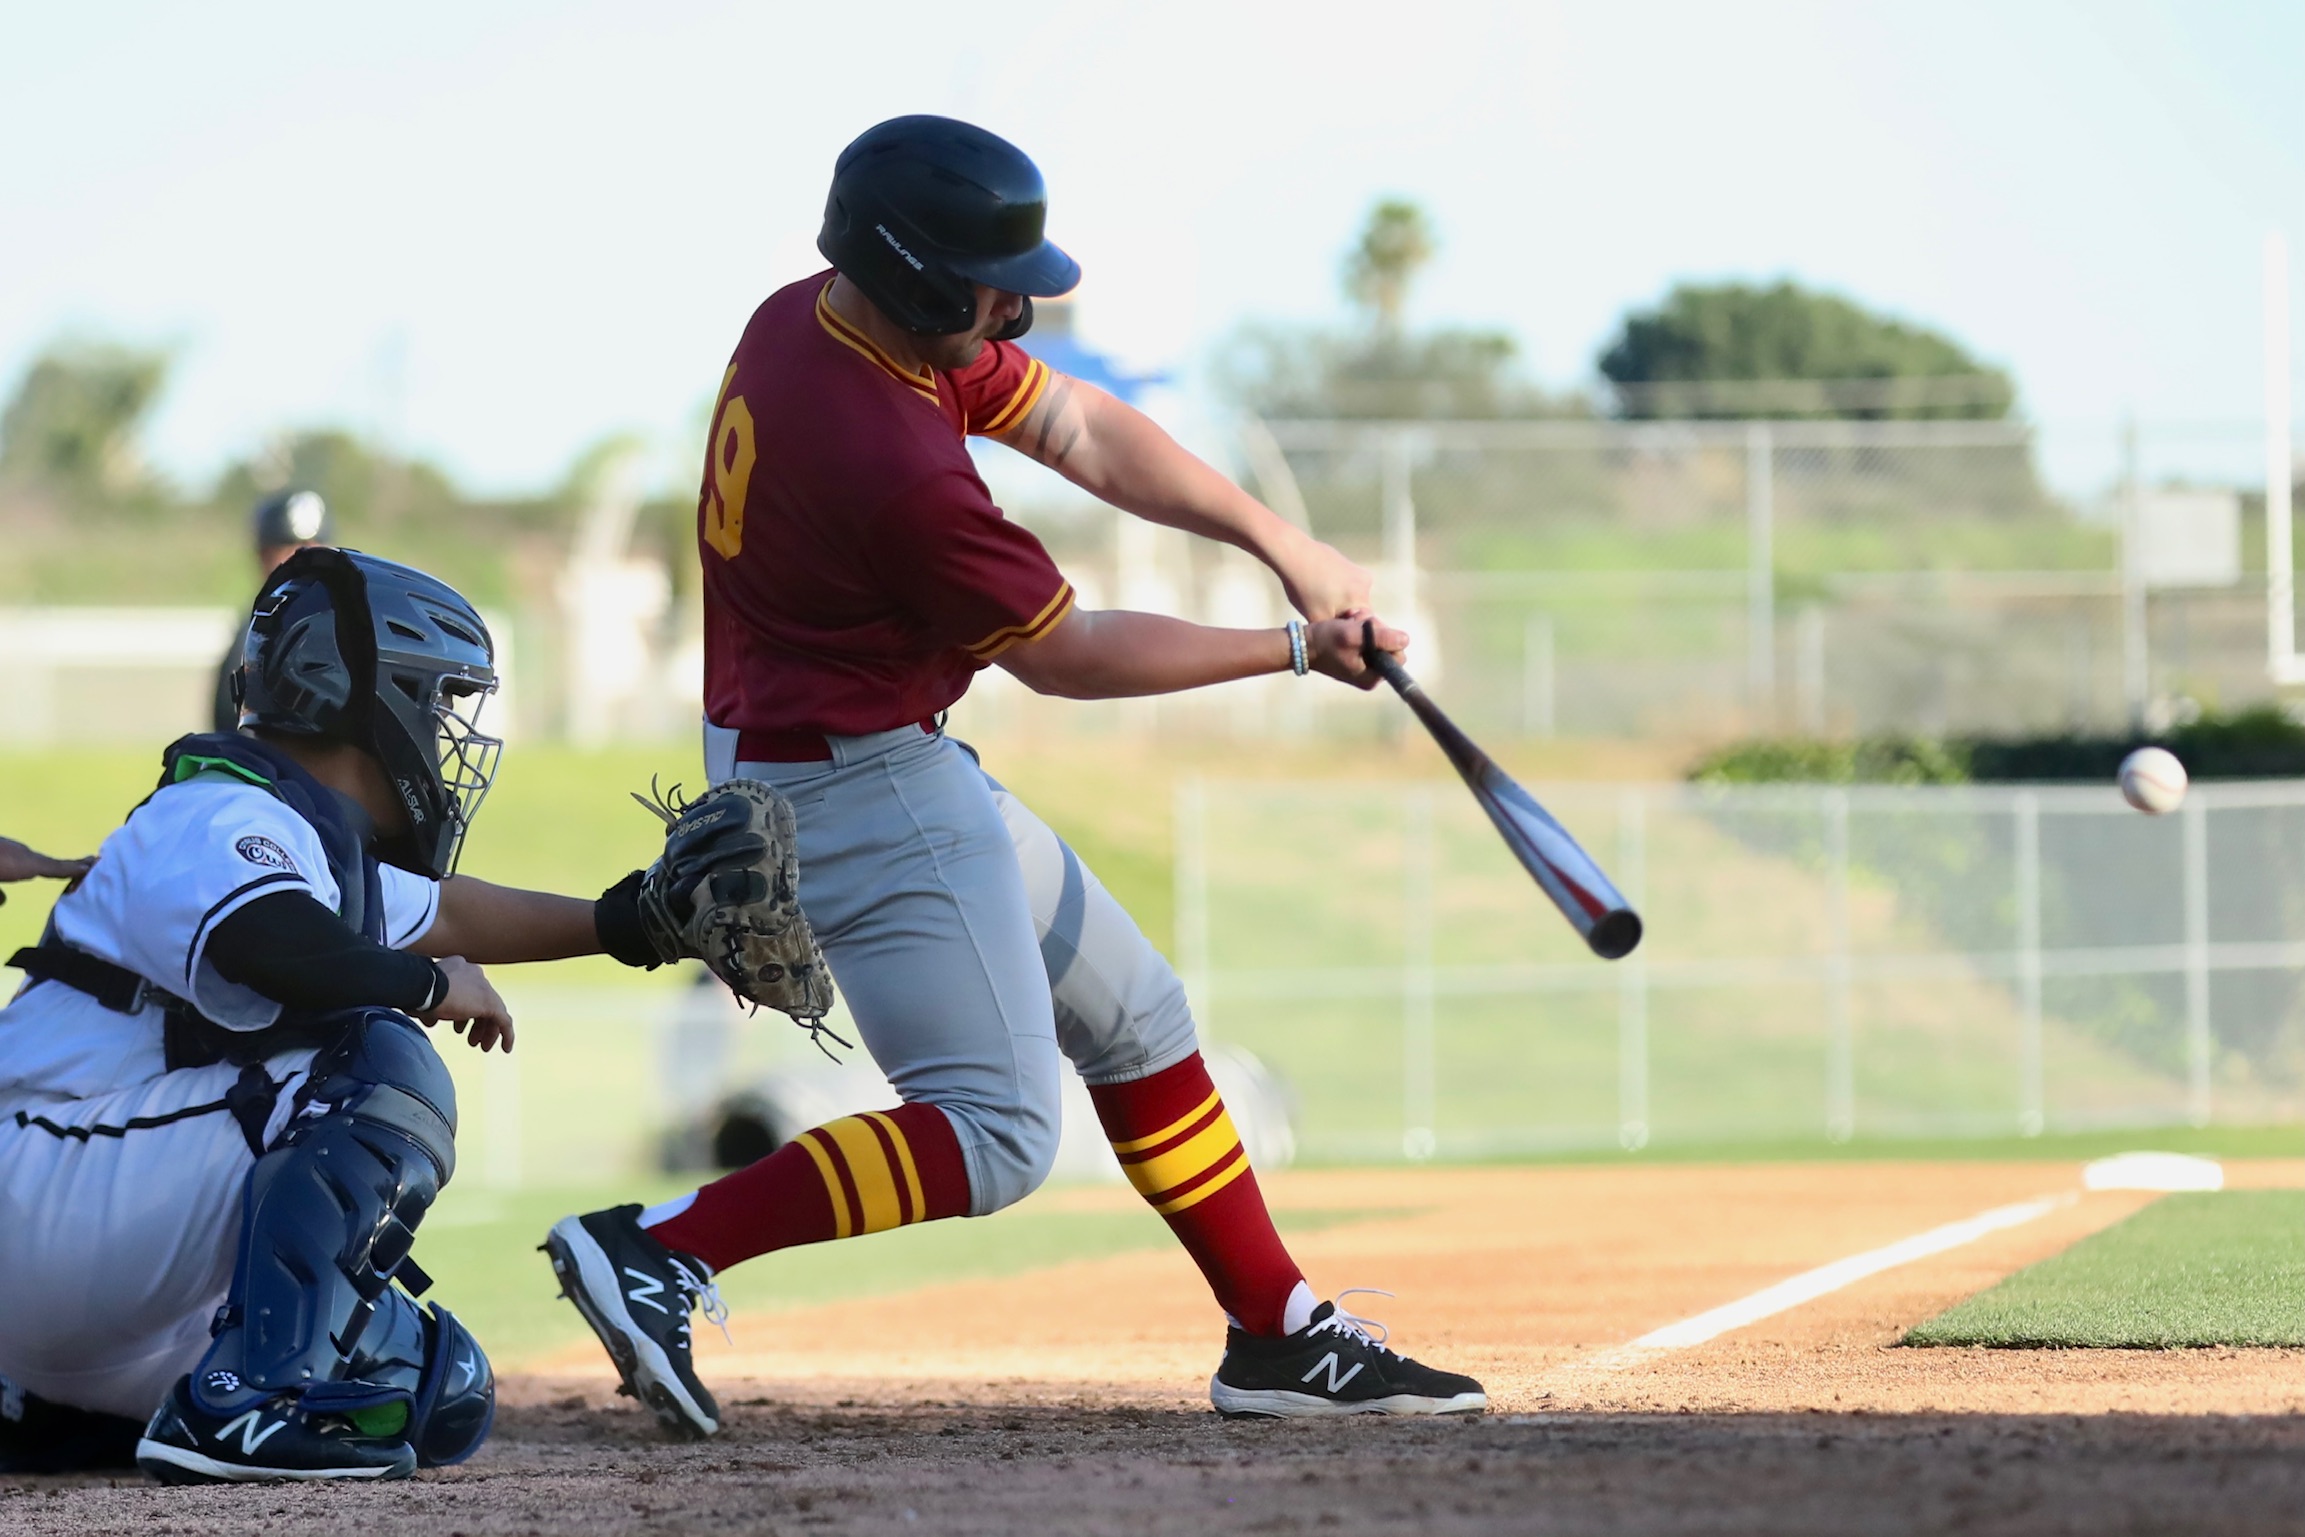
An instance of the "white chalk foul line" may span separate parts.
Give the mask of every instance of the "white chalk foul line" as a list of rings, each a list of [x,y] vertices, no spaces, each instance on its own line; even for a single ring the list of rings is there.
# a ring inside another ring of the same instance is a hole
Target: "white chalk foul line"
[[[1846,1287],[1878,1273],[1969,1244],[1992,1233],[2033,1221],[2075,1201],[2075,1195],[2064,1194],[2001,1207],[1802,1273],[1746,1297],[1658,1329],[1621,1346],[1596,1353],[1575,1363],[1575,1371],[1613,1370],[1635,1364],[1658,1353],[1691,1347]]]

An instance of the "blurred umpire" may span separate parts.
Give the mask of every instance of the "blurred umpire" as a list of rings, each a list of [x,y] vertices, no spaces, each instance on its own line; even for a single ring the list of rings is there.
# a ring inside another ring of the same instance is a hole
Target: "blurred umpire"
[[[336,532],[325,502],[317,492],[290,488],[276,493],[258,502],[251,511],[251,530],[260,588],[283,562],[302,549],[333,544]],[[238,729],[241,712],[231,693],[231,680],[242,664],[243,627],[236,629],[229,649],[220,662],[216,674],[212,731],[229,733]]]

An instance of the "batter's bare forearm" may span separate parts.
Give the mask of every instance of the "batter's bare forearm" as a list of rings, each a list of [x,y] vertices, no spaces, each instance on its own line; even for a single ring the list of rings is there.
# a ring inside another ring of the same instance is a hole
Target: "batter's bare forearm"
[[[1103,501],[1146,520],[1238,547],[1275,567],[1304,535],[1177,442],[1149,417],[1100,389],[1057,375],[1031,412],[1000,440],[1053,469]]]
[[[460,874],[441,883],[438,915],[432,927],[411,948],[433,957],[456,955],[482,965],[552,960],[600,953],[592,900],[493,884]]]
[[[1166,694],[1290,669],[1290,648],[1285,631],[1222,629],[1153,614],[1122,610],[1083,612],[1075,610],[1040,640],[1013,648],[1000,659],[1003,666],[1038,693],[1076,699],[1122,698]]]

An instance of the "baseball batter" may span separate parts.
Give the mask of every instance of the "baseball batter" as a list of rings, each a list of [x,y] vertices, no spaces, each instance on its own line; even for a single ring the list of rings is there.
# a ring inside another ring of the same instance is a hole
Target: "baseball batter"
[[[41,942],[10,959],[28,975],[0,1019],[0,1468],[39,1470],[137,1463],[168,1482],[393,1478],[467,1457],[489,1432],[494,1382],[482,1350],[449,1312],[413,1301],[427,1283],[408,1255],[413,1232],[454,1167],[454,1089],[424,1026],[449,1019],[480,1049],[513,1046],[513,1024],[479,964],[598,952],[602,923],[637,924],[629,896],[586,901],[449,878],[500,746],[476,730],[477,703],[496,685],[488,629],[461,596],[425,574],[354,552],[314,548],[274,572],[249,623],[238,694],[241,731],[184,737],[166,752],[160,783],[56,904]],[[0,847],[0,877],[14,874],[13,844]]]
[[[1015,146],[962,122],[916,115],[875,126],[839,156],[819,246],[833,267],[776,291],[753,315],[720,382],[697,523],[705,589],[708,777],[762,779],[789,798],[797,818],[799,897],[864,1041],[904,1103],[809,1130],[765,1160],[654,1209],[627,1206],[562,1220],[546,1241],[556,1272],[633,1389],[675,1434],[712,1434],[719,1415],[689,1356],[689,1312],[714,1306],[713,1273],[772,1250],[1004,1208],[1039,1185],[1056,1151],[1061,1062],[1083,1076],[1120,1163],[1201,1268],[1230,1324],[1210,1395],[1224,1414],[1449,1413],[1486,1407],[1478,1382],[1414,1363],[1310,1287],[1275,1231],[1241,1144],[1199,1053],[1179,980],[1076,854],[940,727],[979,669],[1000,664],[1041,693],[1094,699],[1171,692],[1274,672],[1319,673],[1365,688],[1375,682],[1358,655],[1371,585],[1366,571],[1276,517],[1125,404],[1043,366],[1016,345],[1041,298],[1071,290],[1078,266],[1046,238],[1040,173]],[[964,443],[970,433],[996,438],[1131,514],[1237,545],[1267,563],[1304,619],[1273,630],[1223,630],[1130,611],[1085,612],[1039,542],[994,506]],[[1399,655],[1408,638],[1378,621],[1375,643]]]

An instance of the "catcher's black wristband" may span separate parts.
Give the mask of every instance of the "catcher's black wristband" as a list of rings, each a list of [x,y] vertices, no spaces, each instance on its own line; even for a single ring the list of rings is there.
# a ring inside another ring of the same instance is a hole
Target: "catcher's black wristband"
[[[595,930],[603,951],[625,965],[653,970],[664,962],[647,938],[640,915],[638,896],[644,872],[636,869],[603,893],[594,905]]]

